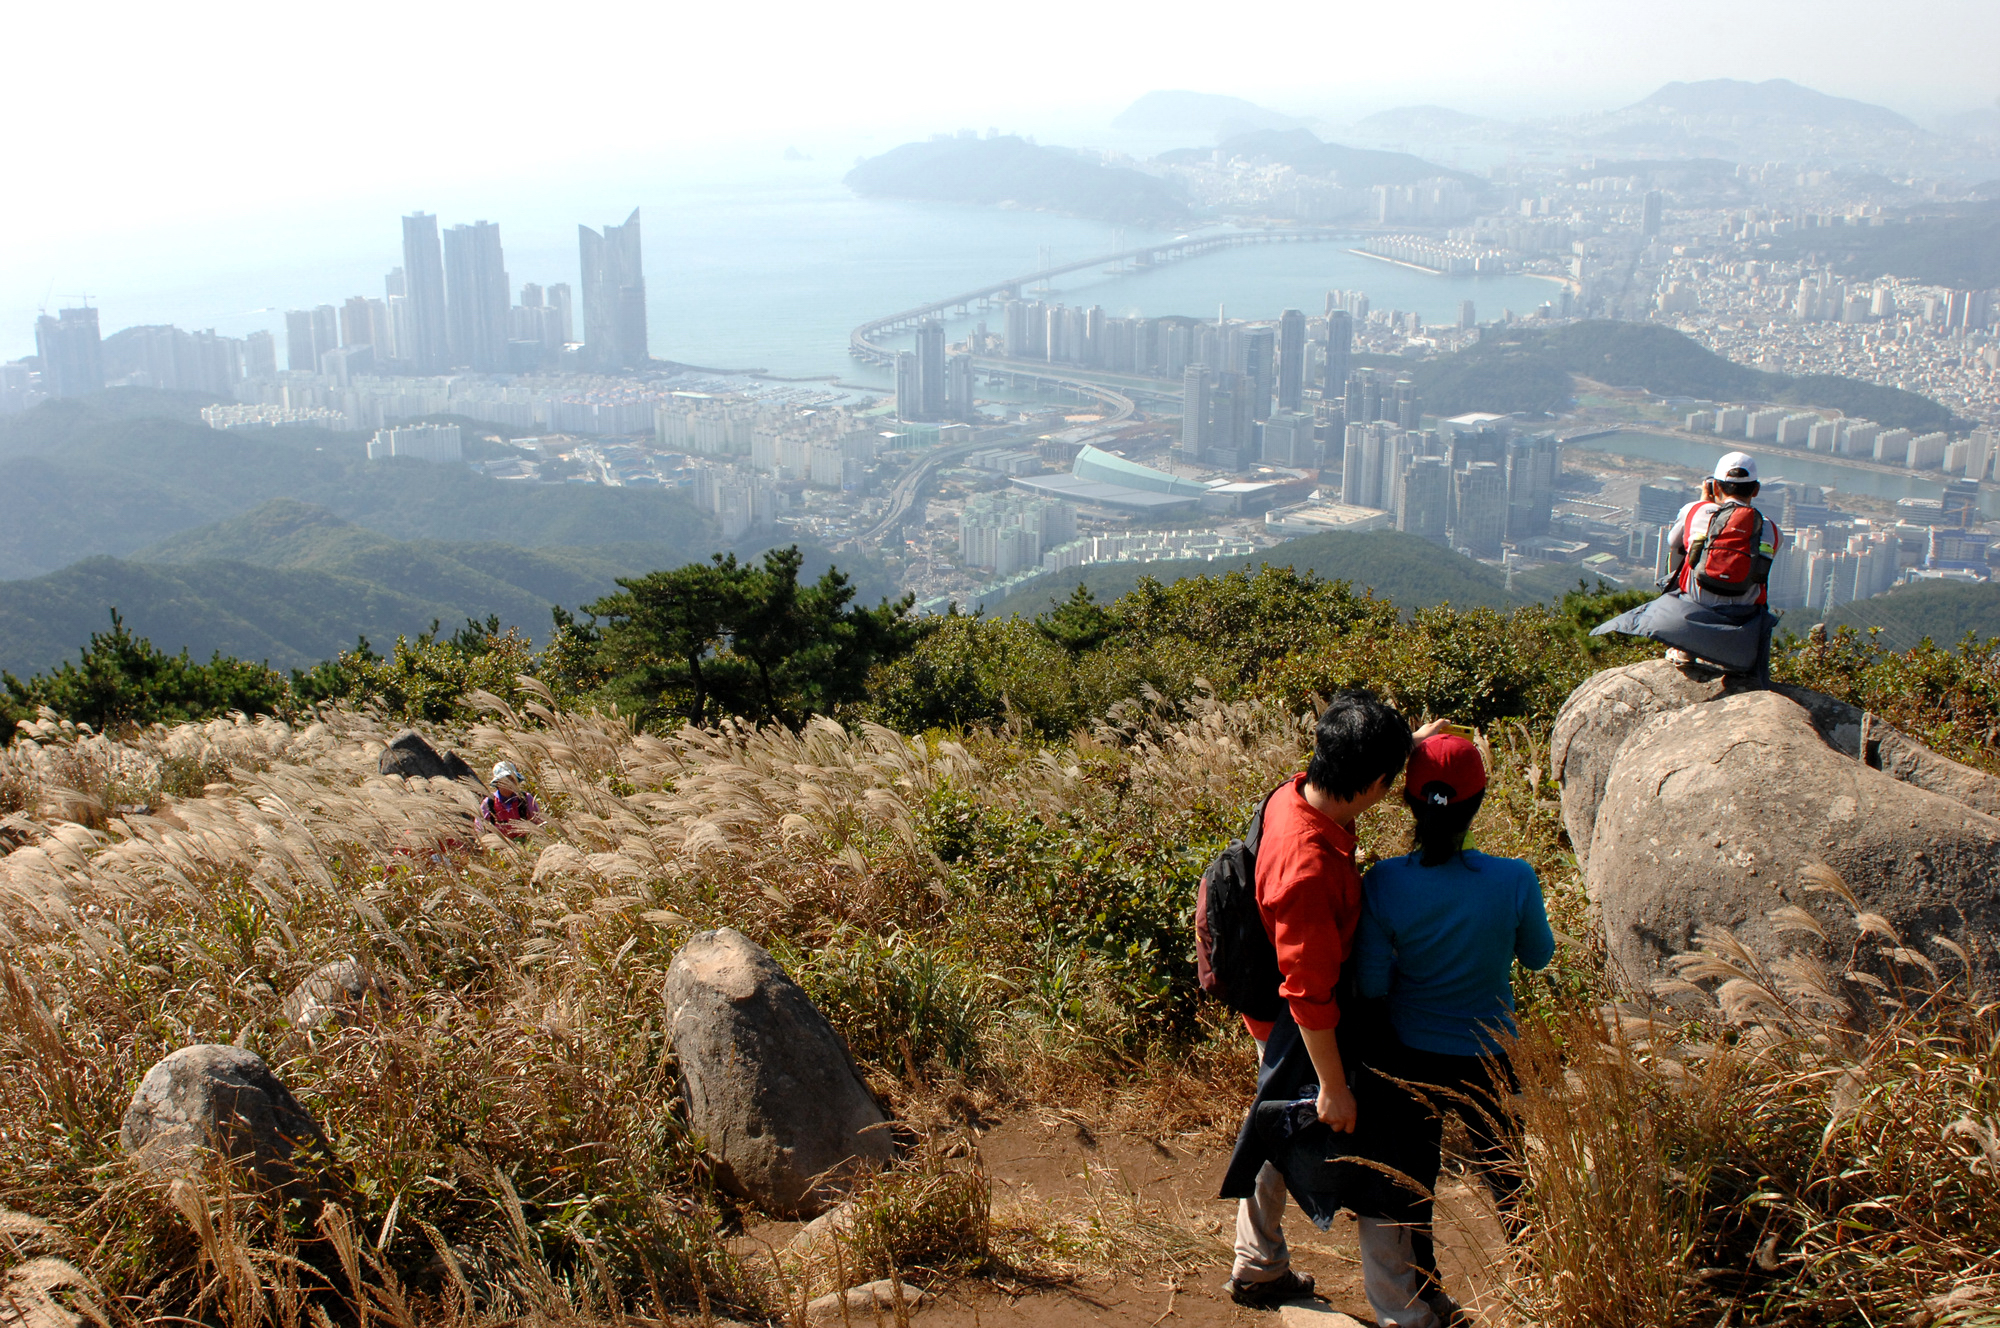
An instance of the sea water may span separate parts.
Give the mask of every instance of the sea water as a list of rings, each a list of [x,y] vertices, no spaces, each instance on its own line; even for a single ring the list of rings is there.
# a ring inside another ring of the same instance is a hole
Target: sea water
[[[432,197],[348,199],[305,211],[148,227],[140,232],[75,237],[17,257],[0,277],[0,359],[33,353],[33,313],[91,295],[106,334],[135,324],[164,323],[240,336],[261,328],[277,335],[283,364],[283,311],[382,295],[384,273],[402,263],[399,215],[422,208],[437,213],[440,228],[481,218],[499,223],[511,284],[577,282],[577,224],[620,223],[635,205],[641,208],[651,348],[656,357],[711,367],[887,384],[886,375],[847,356],[849,331],[868,319],[1039,268],[1159,241],[1174,235],[1034,212],[859,198],[840,183],[846,161],[786,161],[775,151],[759,158],[657,162],[565,180],[435,190]],[[1489,321],[1508,308],[1523,314],[1559,294],[1555,283],[1526,277],[1445,278],[1355,255],[1344,242],[1247,246],[1124,276],[1089,269],[1057,278],[1048,299],[1125,314],[1215,316],[1272,319],[1288,307],[1320,314],[1328,288],[1362,289],[1376,309],[1412,309],[1427,322],[1454,322],[1465,298]],[[953,320],[954,337],[978,319]]]

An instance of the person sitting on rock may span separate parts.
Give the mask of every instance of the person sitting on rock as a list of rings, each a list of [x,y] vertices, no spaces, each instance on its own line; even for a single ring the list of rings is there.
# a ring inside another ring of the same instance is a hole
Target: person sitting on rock
[[[1365,1290],[1380,1323],[1427,1324],[1399,1313],[1400,1307],[1428,1306],[1443,1323],[1454,1318],[1436,1274],[1429,1197],[1440,1171],[1443,1113],[1454,1111],[1466,1124],[1476,1166],[1494,1193],[1504,1220],[1511,1223],[1519,1177],[1510,1164],[1510,1120],[1501,1099],[1517,1090],[1501,1037],[1514,1034],[1512,965],[1538,970],[1551,962],[1556,947],[1536,872],[1525,860],[1489,857],[1466,846],[1470,826],[1482,803],[1488,780],[1480,749],[1462,736],[1443,732],[1417,742],[1406,769],[1404,798],[1414,820],[1412,852],[1375,863],[1363,880],[1363,911],[1355,937],[1356,987],[1363,998],[1383,998],[1395,1042],[1382,1067],[1412,1093],[1394,1164],[1425,1188],[1408,1201],[1399,1269],[1384,1256],[1365,1269]]]
[[[543,818],[534,796],[522,787],[520,771],[512,762],[500,761],[492,770],[493,791],[481,802],[478,819],[481,831],[490,830],[510,838],[526,834],[528,824],[542,824]]]
[[[1733,451],[1720,458],[1711,477],[1704,479],[1701,498],[1684,506],[1664,534],[1670,571],[1662,597],[1614,618],[1593,630],[1595,635],[1621,632],[1651,637],[1668,645],[1667,659],[1680,666],[1706,664],[1727,672],[1768,680],[1771,634],[1776,621],[1767,608],[1769,570],[1785,538],[1780,527],[1752,505],[1761,488],[1754,456]]]

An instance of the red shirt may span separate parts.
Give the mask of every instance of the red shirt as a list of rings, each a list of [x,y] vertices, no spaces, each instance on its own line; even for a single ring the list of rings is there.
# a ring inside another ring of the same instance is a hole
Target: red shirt
[[[1363,902],[1360,881],[1354,860],[1356,842],[1352,829],[1338,825],[1308,804],[1303,793],[1305,777],[1302,773],[1274,793],[1266,807],[1257,858],[1256,890],[1261,916],[1274,945],[1283,980],[1280,990],[1302,1030],[1332,1030],[1340,1015],[1333,991],[1353,941]],[[1254,1036],[1266,1041],[1272,1026],[1246,1019]]]

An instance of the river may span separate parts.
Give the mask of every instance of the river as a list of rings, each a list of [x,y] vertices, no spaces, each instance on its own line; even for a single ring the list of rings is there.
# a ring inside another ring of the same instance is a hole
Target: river
[[[1756,454],[1762,478],[1811,485],[1893,501],[1904,498],[1938,499],[1943,492],[1944,478],[1940,472],[1904,475],[1845,466],[1806,454],[1777,456],[1762,452]],[[1732,449],[1726,439],[1712,443],[1641,431],[1627,431],[1580,441],[1576,447],[1662,462],[1708,472],[1721,455]],[[1981,509],[1989,515],[2000,513],[2000,494],[1989,489],[1981,493]]]

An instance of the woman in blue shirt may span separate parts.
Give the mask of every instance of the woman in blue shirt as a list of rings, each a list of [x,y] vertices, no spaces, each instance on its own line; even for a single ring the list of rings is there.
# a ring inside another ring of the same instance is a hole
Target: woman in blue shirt
[[[1388,1022],[1401,1046],[1390,1055],[1389,1073],[1412,1084],[1444,1091],[1417,1095],[1430,1101],[1412,1114],[1421,1119],[1410,1155],[1413,1179],[1434,1190],[1440,1163],[1443,1110],[1454,1110],[1466,1123],[1477,1165],[1508,1220],[1520,1179],[1507,1162],[1511,1130],[1501,1095],[1514,1091],[1513,1072],[1497,1035],[1513,1034],[1512,966],[1517,959],[1530,970],[1548,965],[1555,947],[1536,873],[1525,860],[1489,857],[1466,846],[1466,834],[1483,801],[1487,778],[1479,749],[1463,737],[1444,732],[1417,744],[1405,770],[1405,799],[1414,819],[1414,850],[1376,864],[1363,880],[1364,906],[1353,949],[1357,984],[1363,997],[1385,997]],[[1435,1278],[1427,1202],[1412,1237],[1410,1260],[1422,1283]]]

